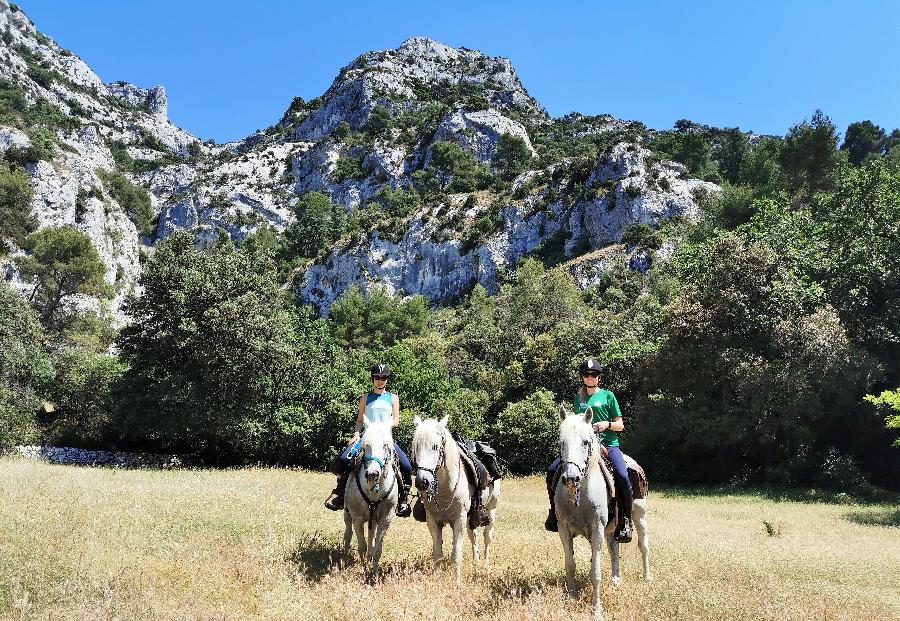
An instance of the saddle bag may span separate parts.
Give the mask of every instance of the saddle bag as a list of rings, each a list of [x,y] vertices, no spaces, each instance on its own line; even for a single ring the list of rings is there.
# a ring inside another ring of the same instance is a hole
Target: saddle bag
[[[475,455],[484,465],[493,480],[501,478],[507,474],[506,464],[499,459],[496,453],[496,450],[486,443],[475,440]]]

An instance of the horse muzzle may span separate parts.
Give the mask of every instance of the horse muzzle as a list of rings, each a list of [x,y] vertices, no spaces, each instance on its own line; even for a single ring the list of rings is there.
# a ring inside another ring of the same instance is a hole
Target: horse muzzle
[[[430,475],[422,473],[417,473],[415,483],[416,487],[418,491],[423,492],[427,491],[432,485],[433,479]]]

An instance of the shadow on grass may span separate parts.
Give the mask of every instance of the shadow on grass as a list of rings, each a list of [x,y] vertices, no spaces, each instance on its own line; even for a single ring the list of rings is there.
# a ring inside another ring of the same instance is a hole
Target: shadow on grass
[[[564,589],[564,582],[560,572],[552,572],[548,571],[541,574],[526,576],[515,570],[507,570],[502,574],[492,578],[488,581],[487,590],[480,602],[481,609],[488,614],[502,610],[511,603],[524,603],[534,596],[540,597],[549,592],[560,591]],[[587,588],[592,588],[590,581],[585,576],[576,576],[576,590]]]
[[[333,570],[340,567],[343,560],[342,543],[336,539],[329,539],[323,533],[315,532],[302,535],[293,550],[286,556],[286,560],[296,566],[299,572],[309,580],[319,581]]]
[[[900,528],[900,508],[893,510],[874,511],[864,512],[853,512],[844,516],[848,521],[863,525],[869,525],[891,527],[896,527]]]

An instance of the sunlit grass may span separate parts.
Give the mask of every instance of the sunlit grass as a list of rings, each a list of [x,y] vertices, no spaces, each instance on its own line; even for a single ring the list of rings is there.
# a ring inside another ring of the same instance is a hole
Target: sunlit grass
[[[334,483],[330,475],[290,470],[254,469],[227,471],[145,471],[68,467],[4,458],[0,462],[0,619],[471,619],[566,619],[589,616],[590,588],[587,578],[589,547],[583,539],[576,544],[579,596],[571,601],[562,594],[562,555],[558,537],[542,530],[546,501],[541,478],[510,479],[504,484],[491,567],[473,566],[467,550],[462,587],[454,587],[449,572],[430,573],[430,538],[423,524],[396,518],[387,536],[382,560],[383,580],[374,587],[364,586],[360,564],[341,565],[338,549],[344,526],[340,514],[326,511],[320,504]],[[608,558],[604,553],[604,605],[609,619],[900,619],[900,506],[885,504],[868,506],[774,501],[752,494],[693,494],[651,490],[650,507],[653,584],[642,583],[638,549],[633,545],[624,547],[623,584],[615,590],[608,585]]]

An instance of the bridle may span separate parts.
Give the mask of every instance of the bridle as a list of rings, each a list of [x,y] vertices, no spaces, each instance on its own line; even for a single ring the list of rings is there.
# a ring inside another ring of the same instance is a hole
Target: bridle
[[[572,465],[578,470],[580,478],[579,483],[576,485],[574,503],[577,508],[579,506],[581,493],[581,487],[586,478],[587,472],[591,459],[594,450],[594,446],[596,439],[592,431],[590,441],[588,445],[588,451],[584,466],[574,462],[562,459],[562,454],[560,454],[560,465],[558,469],[559,475],[557,478],[557,482],[561,475],[563,468],[567,465]]]
[[[378,481],[372,491],[376,494],[380,494],[382,481],[385,477],[388,465],[392,465],[395,459],[393,447],[386,443],[384,446],[384,454],[389,456],[386,461],[374,456],[369,455],[360,460],[360,464],[357,468],[355,478],[358,490],[368,506],[370,514],[370,522],[374,516],[374,512],[384,499],[389,497],[394,485],[394,479],[397,477],[392,477],[386,490],[377,500],[371,500],[366,494],[360,481],[360,474],[365,470],[365,466],[370,462],[374,462],[378,463],[381,469]]]
[[[441,508],[436,499],[438,488],[438,481],[437,470],[443,467],[447,470],[446,459],[446,433],[441,433],[441,443],[438,461],[433,469],[422,467],[415,462],[411,463],[415,471],[421,470],[431,474],[433,483],[426,493],[428,500],[433,503],[438,511],[446,510],[452,503],[461,478],[462,464],[461,457],[458,456],[458,464],[456,481],[450,495],[450,499],[446,507]]]

